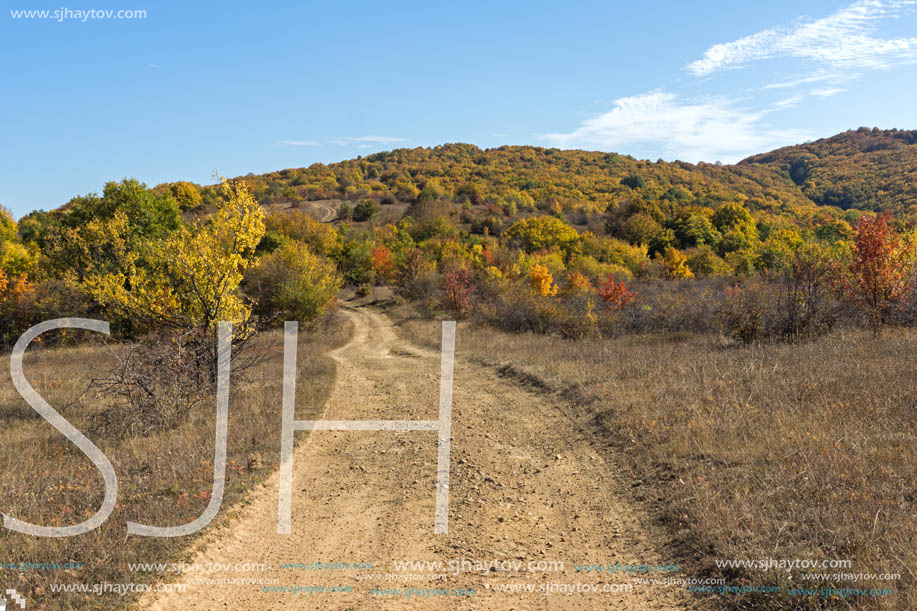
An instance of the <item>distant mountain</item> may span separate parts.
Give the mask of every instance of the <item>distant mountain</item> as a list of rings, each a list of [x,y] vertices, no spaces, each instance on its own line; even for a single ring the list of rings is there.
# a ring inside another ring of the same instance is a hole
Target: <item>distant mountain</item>
[[[804,195],[818,205],[875,210],[889,210],[900,214],[917,203],[917,131],[891,130],[861,128],[804,144],[781,148],[771,152],[752,156],[740,162],[736,168],[766,167],[773,170],[781,177],[788,178],[798,185]]]

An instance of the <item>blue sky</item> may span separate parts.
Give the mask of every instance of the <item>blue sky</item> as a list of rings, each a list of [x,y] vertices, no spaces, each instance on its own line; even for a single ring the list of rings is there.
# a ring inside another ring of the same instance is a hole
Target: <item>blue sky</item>
[[[107,180],[135,177],[151,185],[175,179],[209,183],[214,172],[229,176],[340,160],[392,148],[467,141],[482,147],[521,144],[616,151],[642,158],[725,161],[862,126],[916,128],[914,106],[917,90],[917,4],[911,1],[734,3],[637,2],[277,2],[273,3],[109,1],[76,4],[5,0],[0,23],[0,199],[18,218],[32,209],[57,207],[75,195],[98,191]],[[145,19],[83,18],[73,12],[87,10],[146,10]],[[13,18],[11,10],[71,10],[66,19]]]

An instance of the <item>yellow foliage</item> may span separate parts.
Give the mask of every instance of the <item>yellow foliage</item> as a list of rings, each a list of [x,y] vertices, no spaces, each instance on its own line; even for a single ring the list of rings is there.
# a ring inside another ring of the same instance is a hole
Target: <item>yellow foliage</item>
[[[571,294],[584,293],[592,293],[594,288],[589,278],[580,272],[574,271],[567,274],[567,283],[564,291]]]
[[[497,266],[490,265],[485,268],[485,272],[488,277],[495,280],[501,280],[505,277],[503,273]]]
[[[85,279],[88,290],[98,302],[147,325],[166,325],[180,328],[213,327],[220,321],[245,322],[251,311],[238,293],[244,270],[251,266],[254,250],[264,233],[263,210],[243,184],[224,180],[222,187],[224,197],[217,212],[210,218],[190,226],[183,225],[175,232],[150,244],[141,264],[138,252],[126,254],[125,270],[91,275]]]
[[[666,247],[664,251],[663,260],[666,271],[666,276],[671,279],[680,278],[693,278],[694,274],[687,265],[687,257],[674,247]]]
[[[548,252],[546,253],[539,253],[525,256],[524,261],[529,269],[536,265],[543,265],[550,271],[553,276],[562,276],[566,270],[563,257],[560,252]]]
[[[604,279],[611,275],[622,279],[629,280],[632,276],[631,270],[627,267],[612,263],[601,263],[591,256],[583,256],[575,259],[570,263],[569,268],[586,276],[593,279]]]
[[[548,297],[556,295],[558,291],[558,287],[553,284],[553,278],[547,267],[541,264],[537,264],[532,267],[529,273],[530,284],[537,294],[543,297]]]
[[[266,229],[304,243],[309,246],[311,252],[324,256],[331,257],[338,255],[340,251],[340,244],[336,230],[331,226],[318,222],[302,210],[292,210],[284,212],[270,214],[264,220]]]
[[[547,248],[557,248],[564,249],[568,248],[579,238],[579,234],[574,228],[557,218],[549,216],[541,216],[522,219],[512,224],[505,232],[506,237],[518,243],[528,253]]]

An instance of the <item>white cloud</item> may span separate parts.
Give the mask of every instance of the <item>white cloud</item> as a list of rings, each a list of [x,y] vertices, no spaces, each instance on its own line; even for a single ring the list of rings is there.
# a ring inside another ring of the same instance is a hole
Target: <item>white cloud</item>
[[[680,101],[676,95],[661,90],[615,100],[613,108],[606,113],[587,119],[574,132],[546,134],[539,138],[562,148],[596,148],[626,152],[627,147],[644,146],[658,150],[665,158],[689,161],[735,161],[748,155],[768,148],[806,140],[810,135],[800,130],[779,130],[770,128],[764,121],[765,115],[782,107],[754,112],[738,108],[730,101],[722,99],[694,102]]]
[[[822,73],[805,76],[790,80],[773,83],[766,85],[761,88],[767,90],[771,89],[792,88],[800,85],[829,80],[842,81],[848,78],[838,73]]]
[[[774,105],[775,110],[780,110],[789,108],[797,106],[803,100],[805,96],[801,95],[796,95],[789,98],[777,101]]]
[[[686,69],[696,76],[704,76],[720,70],[767,58],[788,57],[808,60],[837,69],[887,68],[895,64],[917,62],[917,37],[881,38],[876,35],[880,23],[885,20],[897,18],[908,8],[916,3],[912,0],[861,0],[824,18],[790,27],[773,28],[730,42],[717,44],[709,48],[702,58],[689,64]]]
[[[810,92],[810,95],[822,97],[830,97],[844,92],[847,90],[840,88],[824,88],[822,89],[815,89]]]
[[[311,146],[318,146],[321,144],[314,140],[285,140],[280,142],[280,144],[288,146],[304,147]]]

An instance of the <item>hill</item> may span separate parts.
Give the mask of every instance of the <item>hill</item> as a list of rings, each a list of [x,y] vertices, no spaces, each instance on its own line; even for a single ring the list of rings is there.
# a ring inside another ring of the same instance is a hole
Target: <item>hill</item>
[[[521,146],[482,149],[469,144],[447,144],[430,148],[400,149],[330,164],[319,164],[246,177],[262,204],[376,195],[406,202],[416,200],[425,188],[430,196],[448,195],[479,204],[509,204],[602,212],[610,205],[638,195],[641,199],[713,207],[725,201],[739,201],[751,209],[819,205],[845,209],[905,211],[917,198],[917,131],[859,128],[830,137],[749,157],[735,165],[637,160],[620,154]]]
[[[737,170],[766,168],[798,185],[804,195],[818,205],[869,210],[889,210],[896,213],[905,213],[909,207],[917,203],[917,131],[860,128],[806,144],[786,147],[747,158],[736,166]]]
[[[769,167],[748,165],[741,167],[661,161],[651,162],[613,153],[553,149],[530,146],[506,146],[484,150],[469,144],[446,144],[430,148],[399,149],[331,164],[314,164],[309,167],[245,176],[257,198],[264,204],[345,197],[351,199],[374,195],[402,201],[449,196],[474,205],[488,204],[503,206],[514,203],[518,206],[603,212],[611,205],[636,196],[645,200],[714,207],[725,201],[743,202],[753,208],[811,205],[811,200],[804,195],[790,177]]]

